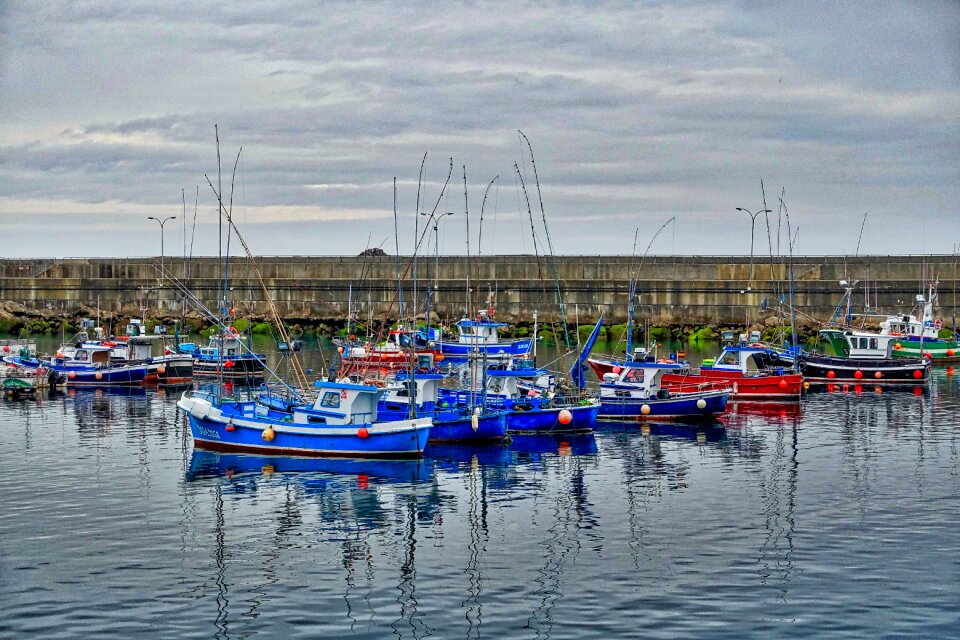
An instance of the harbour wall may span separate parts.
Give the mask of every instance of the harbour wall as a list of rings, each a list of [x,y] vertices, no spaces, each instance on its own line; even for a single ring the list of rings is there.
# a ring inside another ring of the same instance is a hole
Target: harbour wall
[[[520,255],[506,256],[420,258],[417,263],[417,298],[421,314],[426,289],[434,290],[432,308],[441,318],[459,319],[467,308],[467,277],[470,281],[470,306],[475,310],[488,307],[488,299],[495,299],[496,319],[508,322],[529,322],[536,310],[541,321],[558,318],[557,281],[563,298],[567,321],[590,324],[603,312],[607,324],[626,322],[629,279],[637,277],[637,317],[651,324],[741,325],[748,315],[754,320],[789,310],[791,271],[785,261],[745,257],[649,256],[642,262],[628,256],[562,256],[555,259]],[[0,260],[0,304],[67,315],[82,314],[98,307],[110,316],[139,315],[142,306],[152,317],[179,314],[181,293],[160,275],[161,258],[66,258],[50,259]],[[292,322],[344,321],[350,293],[359,319],[399,316],[397,261],[393,256],[353,257],[257,257],[256,261],[267,289],[282,316]],[[869,291],[870,307],[884,311],[909,311],[924,279],[939,279],[940,313],[945,319],[956,313],[957,261],[953,256],[804,256],[793,259],[793,302],[806,318],[829,320],[844,293],[839,280],[860,281],[853,294],[854,309],[861,311]],[[186,260],[167,256],[162,267],[213,309],[223,289],[223,262],[214,256]],[[269,304],[249,258],[232,258],[226,297],[238,316],[267,317]],[[405,305],[414,299],[412,260],[401,257],[401,269],[405,274],[402,296]]]

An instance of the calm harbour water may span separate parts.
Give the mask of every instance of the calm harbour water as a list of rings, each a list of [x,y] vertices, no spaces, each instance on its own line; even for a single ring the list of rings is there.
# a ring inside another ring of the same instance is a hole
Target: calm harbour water
[[[736,406],[720,428],[604,424],[591,436],[517,438],[509,447],[433,447],[421,462],[272,460],[194,451],[174,393],[85,391],[28,401],[0,401],[0,635],[7,637],[437,637],[593,638],[598,637],[956,637],[960,628],[960,426],[960,379],[938,369],[930,392],[818,393],[796,406]]]

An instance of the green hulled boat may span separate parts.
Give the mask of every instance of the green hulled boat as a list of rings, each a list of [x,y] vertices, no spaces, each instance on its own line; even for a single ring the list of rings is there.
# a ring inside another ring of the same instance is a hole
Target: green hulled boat
[[[889,315],[881,325],[881,334],[898,338],[893,345],[892,356],[902,358],[915,358],[926,356],[935,363],[945,363],[960,362],[960,346],[954,334],[952,339],[941,338],[940,333],[943,328],[942,320],[934,317],[934,308],[937,297],[935,284],[930,284],[928,290],[928,298],[917,294],[915,310],[919,316],[912,314]]]

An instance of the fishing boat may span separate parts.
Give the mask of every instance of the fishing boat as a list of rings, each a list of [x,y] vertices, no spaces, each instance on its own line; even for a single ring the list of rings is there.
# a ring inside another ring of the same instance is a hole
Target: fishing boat
[[[806,381],[818,383],[889,385],[926,385],[930,380],[931,362],[930,358],[913,358],[893,357],[894,347],[899,337],[846,329],[829,328],[819,330],[819,337],[833,353],[804,353],[799,358],[799,370]]]
[[[187,414],[195,444],[200,448],[219,451],[282,455],[345,457],[420,457],[425,447],[433,423],[429,417],[383,422],[378,422],[378,401],[384,390],[376,386],[317,381],[314,386],[318,396],[312,404],[293,407],[291,413],[277,411],[253,400],[247,401],[228,399],[217,393],[185,391],[177,404]]]
[[[340,371],[341,376],[374,369],[394,370],[408,368],[414,357],[418,367],[432,369],[435,363],[445,358],[439,350],[432,347],[423,332],[400,329],[390,330],[385,341],[377,345],[373,345],[369,342],[360,343],[355,340],[334,339],[341,360]]]
[[[799,401],[803,390],[803,376],[792,370],[793,362],[783,358],[782,353],[757,342],[725,346],[719,356],[714,359],[704,360],[699,370],[680,370],[662,375],[661,384],[665,389],[682,388],[706,384],[721,388],[730,388],[730,400],[775,401]]]
[[[674,362],[632,362],[623,367],[619,373],[607,373],[600,385],[600,405],[599,418],[604,419],[650,420],[713,420],[726,411],[730,388],[715,388],[714,382],[687,385],[675,384],[668,388],[663,386],[662,379],[666,373],[680,370],[683,366]]]
[[[207,347],[201,347],[188,343],[181,343],[178,348],[181,353],[187,353],[193,357],[193,375],[198,377],[205,376],[221,376],[227,378],[258,378],[264,375],[266,355],[254,353],[243,343],[242,338],[237,329],[231,326],[216,335],[211,336]]]
[[[49,360],[40,360],[36,358],[23,359],[18,356],[5,358],[7,362],[27,369],[51,371],[55,371],[66,379],[67,386],[142,385],[146,377],[147,366],[143,364],[114,363],[111,359],[112,348],[109,346],[89,344],[76,348],[71,357],[66,357],[61,353]]]
[[[411,395],[415,404],[415,415],[421,417],[430,416],[433,421],[429,442],[499,442],[505,438],[507,427],[507,412],[479,406],[472,408],[440,400],[439,395],[440,385],[446,376],[438,374],[418,374],[411,379],[409,375],[398,375],[394,381],[385,387],[386,393],[378,407],[378,417],[388,420],[401,420],[410,414]]]
[[[928,289],[928,297],[921,294],[916,295],[916,309],[920,315],[908,314],[888,315],[884,321],[880,323],[880,334],[897,338],[893,344],[892,356],[896,358],[914,358],[927,357],[935,363],[943,363],[960,362],[960,346],[955,335],[953,340],[946,340],[939,337],[943,324],[942,320],[934,317],[934,309],[937,298],[936,285],[931,283]]]
[[[133,319],[126,327],[125,339],[103,342],[112,348],[111,358],[116,361],[124,361],[130,363],[141,362],[147,365],[146,384],[173,385],[187,384],[193,380],[194,360],[191,355],[177,352],[175,347],[168,344],[169,340],[164,327],[158,333],[148,334],[141,320]]]
[[[506,339],[500,337],[499,330],[509,324],[491,320],[493,307],[479,311],[476,319],[463,318],[456,323],[458,334],[457,341],[445,341],[440,334],[434,345],[445,357],[464,358],[486,354],[489,359],[505,359],[530,354],[535,340],[530,338]]]
[[[532,388],[525,393],[520,388],[521,380],[534,380],[550,373],[546,370],[532,367],[494,366],[486,369],[484,386],[475,390],[471,383],[466,390],[440,389],[440,400],[456,406],[481,406],[506,411],[506,425],[508,433],[555,432],[581,432],[592,431],[596,423],[599,405],[595,399],[580,399],[573,397],[566,397],[553,391],[540,392]]]

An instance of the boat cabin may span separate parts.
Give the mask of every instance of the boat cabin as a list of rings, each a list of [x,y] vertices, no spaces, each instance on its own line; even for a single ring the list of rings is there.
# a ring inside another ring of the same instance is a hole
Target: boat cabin
[[[495,322],[484,319],[482,315],[480,320],[471,320],[464,318],[456,323],[459,335],[459,343],[472,345],[497,344],[501,342],[499,335],[499,328],[507,326],[507,323]]]
[[[440,385],[445,376],[438,374],[416,374],[415,379],[415,396],[414,400],[417,406],[428,410],[432,408],[438,400]],[[411,391],[411,382],[409,376],[398,376],[396,382],[386,388],[387,392],[384,400],[388,406],[409,406]]]
[[[790,362],[785,362],[775,350],[754,344],[752,345],[729,345],[724,347],[720,355],[713,360],[712,364],[705,361],[701,368],[711,370],[737,371],[745,374],[756,373],[772,369],[781,369],[786,366],[790,366]]]
[[[322,423],[333,426],[344,425],[362,425],[374,423],[377,419],[377,409],[380,398],[385,393],[385,389],[370,385],[362,385],[323,381],[318,381],[313,385],[318,392],[317,399],[311,407],[295,407],[293,414],[293,422],[299,424]]]
[[[198,351],[199,355],[204,358],[215,359],[221,357],[219,351],[222,346],[223,352],[221,356],[225,358],[232,357],[237,357],[243,354],[242,345],[239,336],[235,334],[228,334],[222,337],[212,336],[207,347],[201,347]]]
[[[646,362],[625,365],[619,373],[608,373],[603,376],[603,380],[600,385],[601,393],[601,398],[613,398],[648,397],[661,393],[661,378],[666,373],[682,370],[684,366],[674,362]]]
[[[882,359],[891,357],[893,345],[900,337],[896,336],[884,335],[850,330],[828,329],[823,329],[818,332],[837,357],[859,359]]]
[[[89,344],[85,344],[74,351],[73,355],[66,359],[66,364],[79,365],[102,366],[110,364],[112,347],[106,346]]]

